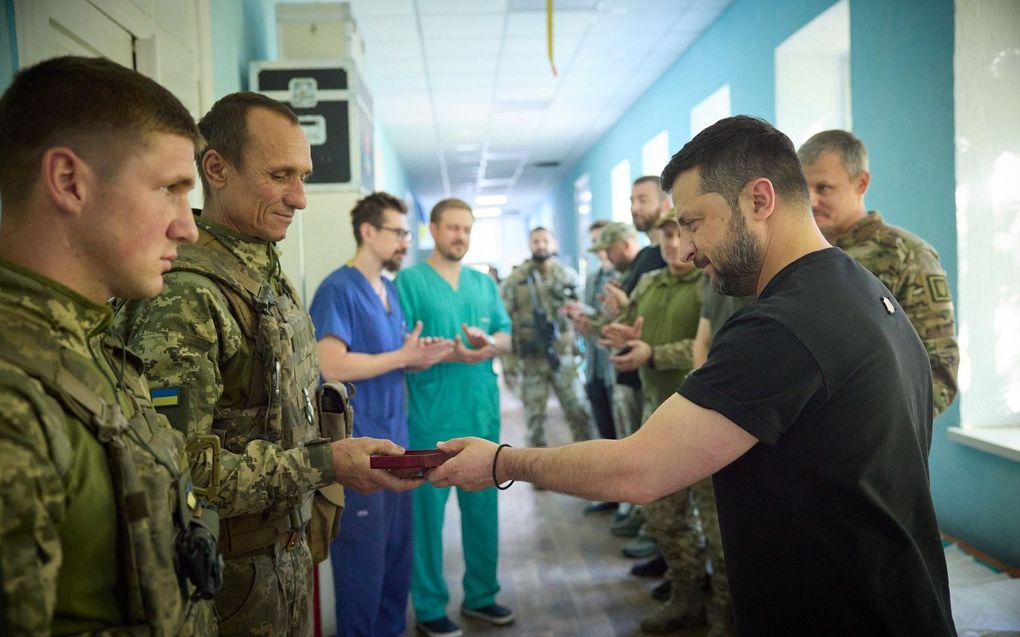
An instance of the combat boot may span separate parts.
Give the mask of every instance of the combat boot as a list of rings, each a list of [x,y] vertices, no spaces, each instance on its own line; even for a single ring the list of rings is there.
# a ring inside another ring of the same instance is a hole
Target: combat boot
[[[648,634],[668,634],[687,627],[705,625],[707,608],[705,592],[701,586],[674,582],[667,602],[661,605],[658,610],[647,616],[640,623],[641,630]]]
[[[705,637],[736,637],[736,631],[731,606],[728,600],[728,594],[726,603],[722,603],[713,595],[709,600],[707,607],[707,617],[709,629]]]
[[[669,634],[686,627],[704,625],[705,623],[704,615],[701,608],[693,609],[692,604],[673,596],[669,601],[663,604],[654,612],[641,620],[640,627],[643,633],[656,635]]]

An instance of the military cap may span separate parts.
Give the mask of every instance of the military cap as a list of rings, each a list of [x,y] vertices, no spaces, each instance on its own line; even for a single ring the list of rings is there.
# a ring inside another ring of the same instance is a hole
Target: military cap
[[[621,222],[610,222],[602,228],[597,241],[591,246],[590,251],[595,252],[607,249],[612,243],[633,238],[637,239],[637,233],[632,225]]]
[[[663,212],[661,216],[656,220],[653,226],[655,228],[659,228],[663,227],[666,223],[676,223],[675,211],[672,207]]]

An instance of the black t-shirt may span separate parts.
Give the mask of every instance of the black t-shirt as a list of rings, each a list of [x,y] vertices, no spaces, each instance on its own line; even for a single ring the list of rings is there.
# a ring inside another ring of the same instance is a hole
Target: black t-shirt
[[[636,256],[622,285],[623,290],[629,295],[633,291],[641,277],[646,273],[666,267],[666,263],[662,257],[660,248],[656,245],[649,245],[641,249]],[[640,389],[641,383],[638,371],[617,372],[616,383]]]
[[[666,263],[662,257],[659,245],[649,245],[642,248],[637,254],[627,274],[626,278],[622,284],[624,291],[629,295],[635,288],[640,278],[646,273],[666,267]]]
[[[928,357],[906,315],[886,287],[842,251],[832,248],[805,255],[779,272],[753,304],[734,313],[715,337],[707,363],[688,378],[679,392],[694,403],[722,414],[760,440],[748,452],[713,476],[738,631],[742,635],[902,635],[906,637],[954,635],[945,560],[929,489],[928,466],[932,419],[932,384]]]

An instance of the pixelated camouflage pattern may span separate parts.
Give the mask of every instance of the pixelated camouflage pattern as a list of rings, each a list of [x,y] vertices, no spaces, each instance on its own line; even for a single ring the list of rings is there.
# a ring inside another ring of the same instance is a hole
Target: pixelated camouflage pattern
[[[929,356],[933,379],[934,413],[937,417],[949,407],[958,392],[957,377],[960,358],[955,332],[954,308],[945,272],[936,251],[924,240],[903,229],[887,224],[879,213],[872,211],[847,232],[834,239],[833,245],[842,249],[882,281],[900,303],[918,334]]]
[[[224,572],[224,581],[241,584],[226,587],[216,596],[216,607],[220,620],[220,635],[290,637],[307,637],[313,632],[311,606],[314,589],[309,580],[313,561],[307,546],[302,542],[291,551],[282,551],[277,555],[258,555],[227,560]]]
[[[558,353],[564,355],[576,353],[576,342],[572,322],[559,311],[565,303],[578,298],[578,277],[574,271],[551,257],[546,262],[539,264],[530,259],[515,267],[500,287],[501,295],[512,324],[512,341],[514,354],[519,357],[536,358],[543,354],[525,354],[521,346],[536,344],[540,337],[535,327],[531,294],[528,283],[528,276],[534,271],[536,294],[548,319],[558,325],[560,336],[555,346]]]
[[[613,418],[617,439],[622,439],[634,433],[643,422],[642,417],[643,402],[641,389],[618,383],[612,386],[612,400]]]
[[[575,356],[561,356],[558,370],[552,370],[549,362],[543,359],[524,359],[523,366],[521,388],[521,396],[524,406],[528,446],[533,447],[546,447],[545,427],[546,406],[551,386],[560,403],[575,442],[591,439],[590,418],[586,403],[581,399],[582,393]]]
[[[673,585],[671,602],[693,611],[700,596],[706,575],[706,562],[711,559],[712,571],[707,613],[711,629],[720,634],[732,628],[732,600],[727,576],[712,478],[708,477],[689,487],[649,503],[645,508],[647,523],[668,566],[668,576]],[[649,418],[657,406],[646,401],[644,419]]]
[[[0,569],[4,607],[0,613],[0,634],[33,635],[87,631],[97,634],[214,635],[216,631],[211,602],[191,602],[192,586],[177,569],[174,542],[195,510],[182,493],[187,481],[184,440],[151,408],[140,362],[102,334],[113,316],[108,307],[95,305],[57,283],[0,262],[0,458]],[[63,546],[63,539],[78,534],[110,539],[109,552],[83,556],[83,545]],[[71,591],[89,590],[97,577],[108,577],[111,589],[101,596],[113,605],[106,609],[77,598]],[[102,527],[73,528],[98,510]]]
[[[212,225],[199,219],[200,237],[198,244],[182,247],[173,271],[166,275],[163,292],[153,300],[128,302],[117,315],[117,326],[131,348],[144,359],[151,388],[172,388],[180,391],[178,405],[158,408],[190,439],[212,433],[220,437],[223,445],[220,490],[209,499],[220,508],[221,521],[244,514],[281,511],[303,505],[315,489],[335,479],[327,448],[322,455],[311,453],[307,443],[320,439],[317,423],[305,419],[303,388],[313,392],[319,381],[312,323],[280,269],[275,247],[269,242],[245,238],[215,226],[219,240],[208,231]],[[236,317],[236,305],[212,278],[184,268],[211,269],[211,259],[227,267],[247,267],[259,273],[276,291],[281,329],[285,330],[295,356],[278,355],[282,370],[278,385],[298,385],[299,405],[290,404],[283,412],[289,422],[284,423],[281,415],[269,413],[270,375],[254,336],[246,334],[245,319]],[[210,473],[210,452],[204,451],[192,459],[192,471],[197,485],[206,486]]]
[[[182,247],[173,271],[166,275],[163,293],[152,301],[128,303],[118,315],[118,326],[130,345],[146,362],[146,372],[153,388],[173,388],[179,390],[179,404],[161,410],[192,440],[212,432],[222,440],[220,487],[209,499],[221,508],[221,546],[227,554],[227,576],[241,568],[235,561],[248,562],[253,558],[248,548],[270,545],[265,550],[279,549],[274,568],[259,574],[277,583],[253,588],[250,581],[227,577],[215,604],[221,619],[226,616],[222,601],[251,590],[243,608],[230,614],[237,621],[220,627],[222,634],[258,634],[230,627],[265,622],[278,628],[287,625],[287,616],[267,616],[270,608],[291,608],[287,615],[297,613],[297,604],[311,593],[311,561],[293,560],[294,553],[309,554],[304,539],[286,549],[281,546],[289,530],[301,531],[310,516],[313,491],[336,481],[329,445],[323,444],[313,401],[319,378],[313,326],[295,291],[282,272],[274,244],[246,237],[197,218],[200,234],[197,245]],[[197,485],[206,486],[211,478],[211,452],[193,454],[190,465]],[[271,300],[259,314],[252,286],[271,294]],[[305,634],[275,631],[267,634]]]
[[[551,386],[559,400],[575,441],[590,439],[588,410],[581,398],[582,392],[576,361],[577,342],[573,325],[560,311],[564,304],[577,298],[577,273],[555,259],[550,259],[541,264],[529,259],[515,267],[499,288],[513,327],[511,334],[514,354],[506,358],[506,372],[521,374],[521,399],[524,403],[524,418],[527,425],[529,447],[545,447],[545,410]],[[528,278],[533,271],[535,275],[535,292],[547,318],[558,326],[560,335],[554,346],[560,360],[559,370],[553,370],[544,353],[524,351],[526,347],[538,345],[540,337],[535,325],[531,294]]]
[[[681,275],[674,275],[664,268],[644,274],[630,295],[630,303],[616,321],[631,325],[639,316],[645,318],[640,338],[652,347],[654,368],[647,365],[639,369],[645,401],[656,407],[674,393],[692,366],[692,348],[699,321],[704,290],[704,275],[698,268]]]

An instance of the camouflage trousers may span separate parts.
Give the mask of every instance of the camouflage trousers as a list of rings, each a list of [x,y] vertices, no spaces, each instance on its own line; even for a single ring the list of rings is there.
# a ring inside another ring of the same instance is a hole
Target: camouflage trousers
[[[582,398],[582,389],[573,356],[561,356],[559,369],[554,371],[545,358],[521,358],[522,372],[521,396],[524,406],[528,445],[532,447],[546,447],[545,427],[546,407],[551,386],[562,408],[575,442],[591,439],[590,416],[586,405]]]
[[[614,423],[618,440],[624,438],[635,432],[642,423],[642,390],[618,383],[613,385],[612,394],[612,404]]]
[[[645,505],[647,521],[669,568],[669,577],[673,584],[673,599],[696,607],[706,576],[706,563],[711,560],[712,574],[710,579],[711,595],[708,607],[708,617],[712,626],[729,626],[732,622],[731,599],[722,545],[712,479],[708,477],[692,486]]]
[[[668,576],[673,586],[672,598],[697,610],[707,575],[706,565],[710,562],[712,574],[709,581],[711,594],[707,610],[709,622],[713,629],[733,628],[732,603],[725,562],[712,479],[708,477],[691,486],[652,502],[645,506],[647,523],[668,566]],[[643,417],[646,421],[658,406],[653,400],[646,400],[643,407]]]
[[[221,637],[241,636],[308,637],[312,635],[313,563],[307,542],[303,541],[289,550],[278,544],[274,553],[230,558],[225,561],[224,585],[215,598],[216,611],[220,619],[219,632]]]

